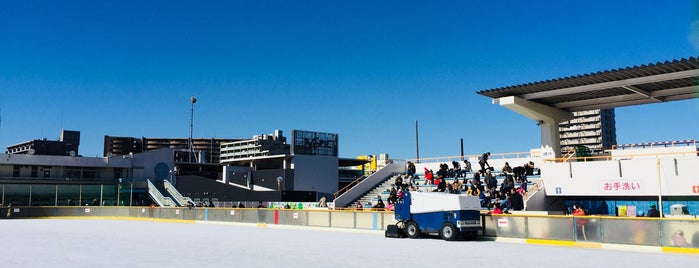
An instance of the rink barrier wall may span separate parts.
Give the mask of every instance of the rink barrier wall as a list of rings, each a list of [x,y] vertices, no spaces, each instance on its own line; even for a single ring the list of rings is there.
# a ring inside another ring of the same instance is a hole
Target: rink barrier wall
[[[691,254],[699,254],[699,220],[694,218],[654,218],[599,216],[565,216],[530,214],[510,214],[492,215],[483,213],[481,235],[485,238],[491,238],[496,240],[530,244],[608,249],[629,249],[653,252],[661,252]],[[387,225],[396,223],[393,212],[387,211],[354,210],[237,208],[135,207],[83,206],[79,207],[11,207],[10,218],[18,219],[41,218],[115,219],[192,223],[236,223],[257,225],[261,227],[274,226],[283,226],[305,228],[311,227],[366,231],[384,231]],[[684,247],[674,246],[676,235],[680,231],[684,233],[684,237],[688,244]],[[7,218],[7,208],[1,208],[0,218]]]

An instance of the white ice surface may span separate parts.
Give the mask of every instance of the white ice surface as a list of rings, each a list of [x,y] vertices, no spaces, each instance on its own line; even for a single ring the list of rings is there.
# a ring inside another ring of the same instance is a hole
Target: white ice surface
[[[262,228],[252,225],[191,224],[143,221],[97,220],[0,220],[0,247],[2,259],[0,267],[229,267],[393,267],[577,267],[665,267],[696,267],[699,257],[688,255],[531,245],[486,241],[466,241],[448,242],[437,239],[399,239],[385,238],[380,232],[340,232],[323,229],[292,229]]]

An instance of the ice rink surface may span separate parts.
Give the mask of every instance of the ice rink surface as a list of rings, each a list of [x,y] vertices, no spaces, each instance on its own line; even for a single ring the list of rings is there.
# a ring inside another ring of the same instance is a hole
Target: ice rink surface
[[[699,257],[691,255],[532,245],[486,241],[465,241],[449,242],[437,239],[399,239],[385,238],[381,232],[342,232],[325,229],[292,229],[264,228],[253,225],[195,224],[164,222],[118,220],[52,219],[48,220],[0,220],[0,247],[2,259],[0,267],[225,267],[438,267],[596,267],[696,267],[699,263]]]

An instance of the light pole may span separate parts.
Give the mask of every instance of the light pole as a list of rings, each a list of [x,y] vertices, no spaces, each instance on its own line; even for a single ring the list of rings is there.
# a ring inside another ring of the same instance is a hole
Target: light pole
[[[120,193],[121,189],[122,178],[120,178],[118,179],[117,194],[117,201],[116,206],[119,206],[120,197]]]
[[[195,96],[192,96],[190,99],[191,106],[190,121],[190,126],[189,145],[188,143],[189,149],[189,160],[190,164],[192,162],[193,146],[192,136],[193,130],[193,114],[194,104],[195,104],[197,100]]]

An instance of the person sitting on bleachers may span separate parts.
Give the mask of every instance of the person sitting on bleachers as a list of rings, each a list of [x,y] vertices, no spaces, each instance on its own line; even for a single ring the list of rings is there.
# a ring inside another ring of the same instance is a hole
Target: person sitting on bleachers
[[[502,172],[506,174],[512,174],[513,172],[513,170],[511,166],[510,166],[508,162],[506,162],[504,167],[502,168]]]
[[[394,182],[396,188],[400,190],[401,188],[402,190],[403,185],[403,181],[402,176],[398,175],[400,176],[397,176]]]
[[[477,186],[481,184],[480,177],[481,177],[481,173],[480,172],[476,172],[473,177],[471,181],[472,186],[473,185],[477,185]]]
[[[515,185],[514,186],[514,181],[510,178],[512,177],[506,177],[500,187],[500,191],[503,193],[509,193],[511,189],[514,189]]]
[[[518,190],[519,189],[514,189],[514,188],[510,190],[510,209],[515,211],[519,211],[524,210],[524,204],[523,197]]]
[[[443,180],[442,177],[438,176],[434,179],[433,180],[433,184],[435,185],[439,185],[442,180]]]
[[[385,205],[382,199],[380,197],[377,202],[373,207],[374,208],[378,210],[383,210],[385,207]]]
[[[438,177],[437,181],[438,179],[439,181],[437,187],[433,192],[445,192],[446,190],[446,181],[443,179]]]
[[[440,164],[440,168],[437,172],[436,174],[438,177],[445,178],[448,176],[448,165],[444,164]]]
[[[534,163],[531,161],[530,161],[524,165],[525,171],[525,175],[530,176],[534,175],[533,170],[534,172]]]
[[[462,186],[461,182],[457,179],[455,178],[452,184],[452,193],[459,194]]]
[[[434,176],[432,170],[427,170],[429,169],[425,168],[425,177],[426,183],[427,185],[432,184],[433,184]]]
[[[488,191],[492,197],[493,194],[494,195],[495,192],[497,187],[497,180],[492,174],[490,171],[491,170],[486,170],[485,177],[484,181],[486,182],[486,186],[488,187]]]
[[[503,214],[503,210],[500,205],[499,203],[495,203],[493,204],[494,210],[493,208],[492,214]]]
[[[395,203],[397,200],[397,191],[395,187],[392,187],[390,191],[389,196],[387,200],[389,205]]]
[[[472,170],[471,164],[466,158],[464,161],[464,169],[463,167],[464,172],[471,172]]]
[[[479,190],[477,186],[473,185],[472,185],[468,188],[467,193],[467,195],[472,196],[480,196],[481,191]]]
[[[463,175],[463,172],[460,166],[459,162],[455,161],[452,161],[453,168],[455,177],[457,177],[457,178]]]

